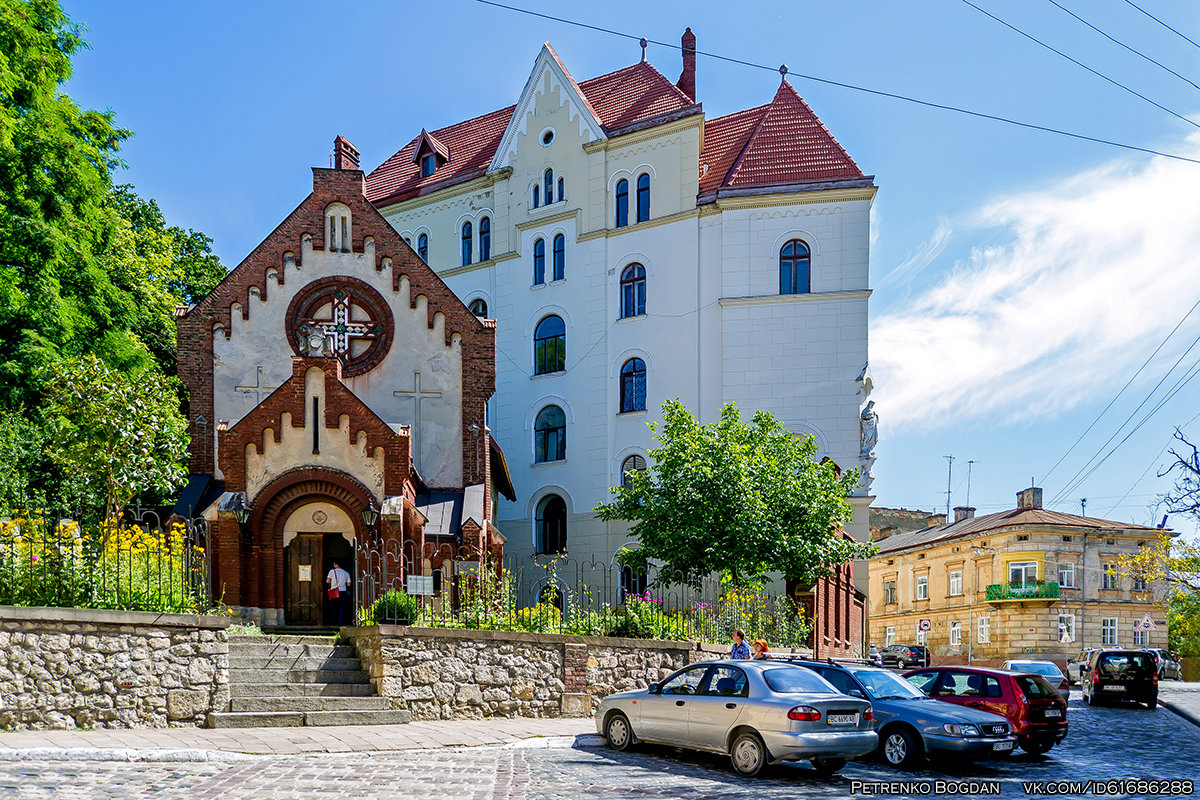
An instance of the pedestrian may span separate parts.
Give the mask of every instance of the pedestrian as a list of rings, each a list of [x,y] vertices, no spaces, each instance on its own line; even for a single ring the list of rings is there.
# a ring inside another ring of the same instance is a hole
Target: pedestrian
[[[751,656],[750,649],[745,641],[745,636],[743,630],[739,628],[734,630],[732,634],[733,644],[731,650],[730,659],[750,660]]]
[[[753,660],[766,660],[770,658],[770,653],[768,643],[763,639],[757,639],[752,642]]]
[[[350,596],[349,589],[351,578],[348,572],[340,568],[338,562],[334,560],[332,569],[328,573],[326,579],[328,587],[328,596],[334,605],[335,625],[345,625],[348,621],[348,611],[350,603]]]

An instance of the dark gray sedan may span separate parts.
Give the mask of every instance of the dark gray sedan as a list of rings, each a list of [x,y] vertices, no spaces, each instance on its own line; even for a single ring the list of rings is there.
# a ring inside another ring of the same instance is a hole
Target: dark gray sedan
[[[649,688],[622,692],[605,697],[596,713],[596,727],[613,749],[623,750],[640,741],[651,742],[728,754],[736,772],[754,777],[772,762],[810,760],[816,771],[827,774],[839,771],[846,761],[873,751],[877,745],[871,705],[866,699],[845,696],[819,677],[787,663],[739,660],[706,662],[688,666]]]

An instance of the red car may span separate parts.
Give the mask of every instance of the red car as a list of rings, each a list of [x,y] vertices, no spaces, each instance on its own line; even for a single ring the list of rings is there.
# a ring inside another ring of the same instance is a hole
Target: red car
[[[1035,754],[1045,753],[1055,744],[1062,741],[1067,733],[1067,703],[1042,676],[1005,670],[978,667],[949,666],[937,668],[908,671],[904,676],[932,697],[946,702],[973,707],[1003,716],[1008,719],[1022,749]]]

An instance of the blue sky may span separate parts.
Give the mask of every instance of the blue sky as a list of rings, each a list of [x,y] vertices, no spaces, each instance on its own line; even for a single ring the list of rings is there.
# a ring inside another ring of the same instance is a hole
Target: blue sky
[[[952,505],[967,503],[965,462],[973,458],[969,501],[983,513],[1013,506],[1014,494],[1034,477],[1061,509],[1077,511],[1084,496],[1089,514],[1146,523],[1170,480],[1156,475],[1170,460],[1164,449],[1176,424],[1200,439],[1200,379],[1187,384],[1077,487],[1070,482],[1200,333],[1200,310],[1194,313],[1059,467],[1053,466],[1200,296],[1200,204],[1195,197],[1200,164],[1176,162],[938,111],[803,80],[804,73],[1200,158],[1200,128],[1160,110],[1026,40],[958,0],[909,4],[874,2],[738,4],[709,2],[570,4],[525,0],[518,5],[672,43],[690,24],[701,49],[771,65],[788,63],[796,88],[880,188],[873,214],[871,350],[881,431],[875,486],[877,504],[945,510],[946,454],[956,455]],[[437,3],[349,2],[152,3],[67,1],[66,11],[86,27],[91,49],[77,57],[69,92],[85,107],[111,108],[136,135],[125,147],[125,180],[160,203],[170,222],[204,231],[227,266],[235,266],[311,189],[309,166],[327,164],[330,142],[339,132],[356,143],[369,170],[417,134],[515,102],[542,41],[551,41],[577,80],[617,69],[640,58],[637,43],[460,0]],[[1045,0],[977,0],[980,6],[1182,115],[1200,121],[1200,91],[1106,40]],[[1119,0],[1058,0],[1097,27],[1200,84],[1200,51]],[[767,102],[779,75],[701,57],[696,89],[709,117]],[[1144,8],[1200,41],[1200,5],[1138,0]],[[681,68],[678,48],[649,47],[648,59],[673,80]],[[1145,414],[1200,355],[1200,346],[1186,357],[1134,420]],[[1196,522],[1173,516],[1170,525],[1192,533]]]

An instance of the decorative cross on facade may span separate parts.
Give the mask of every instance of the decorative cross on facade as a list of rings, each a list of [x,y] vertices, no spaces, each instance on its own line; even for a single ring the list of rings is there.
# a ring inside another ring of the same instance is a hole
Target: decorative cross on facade
[[[429,398],[440,398],[443,394],[439,391],[421,391],[420,371],[414,371],[414,390],[397,390],[393,392],[394,396],[404,399],[414,399],[414,407],[413,424],[411,430],[414,462],[420,467],[420,457],[421,451],[420,447],[421,415],[421,400]]]
[[[235,390],[240,392],[253,393],[256,405],[260,404],[263,400],[265,395],[268,395],[279,387],[275,386],[267,386],[263,384],[263,379],[264,367],[260,365],[256,369],[256,384],[252,386],[246,385],[234,386]]]
[[[330,319],[319,319],[315,318],[302,320],[299,329],[302,338],[308,336],[312,331],[322,333],[328,342],[331,352],[344,363],[348,362],[355,354],[351,352],[353,340],[376,340],[382,332],[382,328],[378,321],[355,322],[351,320],[352,299],[345,289],[339,287],[331,299],[332,312]]]

